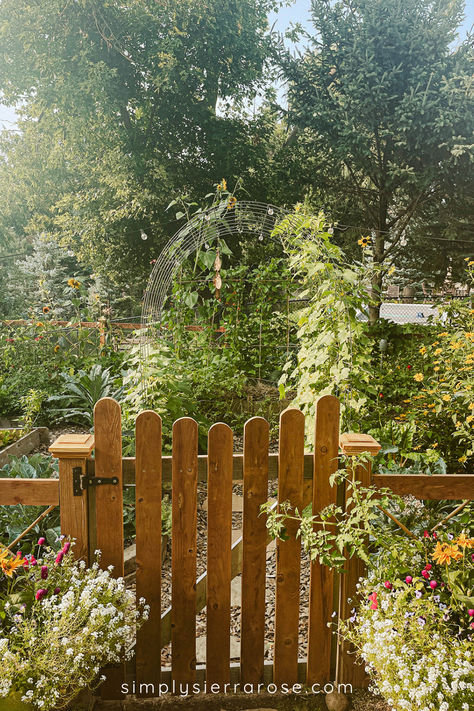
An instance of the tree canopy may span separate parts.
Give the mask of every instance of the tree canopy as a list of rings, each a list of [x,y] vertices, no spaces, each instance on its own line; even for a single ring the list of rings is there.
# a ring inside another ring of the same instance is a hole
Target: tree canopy
[[[409,233],[424,231],[423,216],[431,213],[430,222],[438,208],[448,201],[459,205],[465,193],[465,178],[472,175],[474,115],[472,75],[472,38],[455,47],[456,30],[462,20],[463,2],[458,0],[448,3],[429,0],[313,0],[312,15],[315,31],[309,39],[309,49],[300,57],[285,56],[285,73],[290,83],[288,119],[298,132],[298,140],[313,157],[314,173],[310,181],[327,200],[335,217],[347,221],[347,214],[374,234],[374,260],[380,264],[394,255]],[[374,277],[373,290],[378,300],[383,276],[383,269]],[[459,233],[451,231],[454,246]],[[372,311],[372,319],[377,318],[378,310],[376,306]]]

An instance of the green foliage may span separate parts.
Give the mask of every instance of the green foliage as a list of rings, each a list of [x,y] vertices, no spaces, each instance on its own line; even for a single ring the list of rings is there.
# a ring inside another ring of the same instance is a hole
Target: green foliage
[[[94,406],[101,398],[108,397],[120,399],[123,391],[122,387],[118,385],[118,379],[112,375],[111,368],[104,368],[99,364],[95,364],[88,373],[80,369],[76,374],[63,373],[59,374],[63,381],[61,394],[49,396],[48,404],[53,404],[53,414],[57,420],[68,420],[92,427]],[[62,405],[58,409],[57,404]]]
[[[29,479],[46,478],[58,478],[58,462],[51,457],[38,453],[30,456],[10,457],[10,461],[0,469],[0,478],[25,478]],[[0,529],[7,543],[11,543],[37,519],[44,510],[44,507],[34,506],[25,506],[20,504],[13,506],[0,506]],[[55,540],[60,533],[59,520],[59,509],[54,509],[51,513],[32,529],[21,541],[18,546],[25,554],[32,551],[40,535],[44,535],[48,532],[48,537]]]
[[[287,55],[282,60],[289,87],[289,104],[298,157],[297,171],[303,155],[310,156],[305,177],[314,188],[316,203],[328,205],[333,219],[349,225],[363,225],[375,235],[373,258],[379,265],[392,258],[419,268],[421,262],[432,273],[434,260],[437,267],[436,280],[440,283],[453,268],[452,254],[463,254],[466,245],[456,245],[456,238],[466,238],[466,205],[471,204],[473,111],[472,75],[470,38],[456,47],[456,31],[463,18],[463,0],[455,0],[449,4],[418,0],[342,0],[336,3],[316,0],[310,5],[314,29],[303,57]],[[426,240],[426,224],[432,235],[452,240],[446,250]],[[373,273],[372,286],[377,300],[380,295],[384,272]],[[357,231],[350,229],[346,233],[340,232],[338,238],[355,247]],[[415,258],[411,257],[402,239],[409,232],[410,246],[419,244]],[[376,321],[378,310],[376,302],[371,309],[371,322]],[[461,261],[459,256],[453,261],[457,272]],[[452,225],[455,214],[459,225]]]
[[[47,231],[72,248],[78,257],[139,301],[150,261],[176,224],[162,217],[170,195],[188,185],[195,196],[205,194],[217,175],[247,175],[251,192],[259,195],[266,189],[260,167],[265,165],[275,119],[267,114],[254,119],[239,109],[261,89],[270,71],[270,57],[273,44],[266,15],[279,2],[247,0],[229,4],[211,0],[174,0],[164,6],[148,0],[126,4],[89,0],[64,6],[61,0],[47,0],[38,8],[25,0],[5,1],[0,8],[0,54],[11,57],[11,65],[0,72],[0,92],[5,103],[22,105],[18,132],[4,134],[1,144],[0,188],[3,198],[0,219],[0,235],[12,229],[23,235]],[[148,242],[141,239],[141,229],[149,236]],[[215,112],[218,101],[223,111]]]
[[[21,429],[0,429],[0,449],[8,446],[13,443],[19,439],[25,434],[25,430]]]
[[[375,392],[371,367],[371,346],[366,325],[358,316],[366,310],[369,299],[367,287],[368,273],[362,264],[351,268],[346,264],[342,250],[331,242],[330,228],[323,213],[313,217],[303,207],[283,220],[274,231],[283,237],[291,268],[298,280],[300,298],[306,298],[309,304],[298,313],[298,331],[299,347],[296,366],[291,359],[286,365],[279,383],[283,394],[288,383],[295,391],[294,403],[305,412],[308,440],[310,444],[312,437],[316,398],[320,395],[331,394],[340,398],[342,406],[343,428],[347,427],[362,416],[369,395]]]

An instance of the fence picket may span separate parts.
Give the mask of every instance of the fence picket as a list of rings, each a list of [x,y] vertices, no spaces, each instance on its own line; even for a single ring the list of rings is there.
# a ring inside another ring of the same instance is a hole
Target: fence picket
[[[232,484],[233,456],[233,432],[226,424],[219,423],[213,425],[209,431],[208,442],[208,519],[207,528],[208,532],[207,547],[207,626],[206,649],[206,677],[208,685],[219,684],[221,689],[230,681],[230,662],[231,562],[232,528]]]
[[[143,411],[136,420],[136,599],[144,598],[150,607],[149,618],[137,632],[136,653],[136,670],[137,694],[141,695],[141,683],[146,690],[148,684],[153,684],[157,689],[161,676],[161,508],[162,486],[162,424],[160,416],[152,411]]]
[[[246,422],[244,430],[243,486],[243,546],[241,610],[241,683],[259,683],[263,677],[264,665],[265,600],[267,534],[266,529],[266,517],[260,514],[260,506],[268,500],[268,469],[269,423],[261,417],[255,417]]]
[[[288,521],[285,526],[288,539],[284,541],[277,540],[277,557],[275,603],[274,682],[278,685],[285,683],[292,685],[298,681],[299,596],[301,557],[301,540],[295,537],[299,526],[296,521]],[[301,513],[303,496],[304,444],[304,416],[301,411],[291,408],[283,412],[280,417],[278,503],[289,501],[293,510],[298,509]]]
[[[316,683],[323,684],[331,680],[331,658],[332,630],[326,626],[330,621],[334,606],[334,573],[328,567],[321,565],[317,560],[311,564],[309,605],[307,683],[310,686]],[[316,403],[313,488],[313,500],[312,509],[314,514],[337,500],[337,487],[330,487],[329,478],[338,468],[340,404],[337,398],[330,395],[320,396]]]
[[[102,398],[96,405],[94,411],[95,455],[95,478],[118,478],[118,485],[109,484],[95,487],[95,506],[96,544],[101,553],[101,565],[104,569],[111,565],[113,566],[112,574],[116,577],[122,577],[124,573],[123,499],[122,486],[122,441],[120,405],[113,398]],[[122,699],[121,687],[124,677],[124,664],[117,667],[106,668],[105,672],[107,679],[101,688],[101,697],[109,699]]]
[[[175,422],[173,426],[172,495],[172,675],[176,683],[192,683],[195,677],[196,657],[196,585],[197,507],[198,425],[192,418],[184,417]]]

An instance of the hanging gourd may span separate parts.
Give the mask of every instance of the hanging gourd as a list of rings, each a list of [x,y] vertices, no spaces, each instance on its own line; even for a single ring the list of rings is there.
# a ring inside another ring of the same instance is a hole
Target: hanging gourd
[[[222,265],[222,261],[220,255],[219,248],[217,248],[216,258],[214,262],[215,276],[214,274],[213,284],[215,288],[215,298],[220,301],[220,292],[222,285],[222,279],[220,275],[220,270]]]

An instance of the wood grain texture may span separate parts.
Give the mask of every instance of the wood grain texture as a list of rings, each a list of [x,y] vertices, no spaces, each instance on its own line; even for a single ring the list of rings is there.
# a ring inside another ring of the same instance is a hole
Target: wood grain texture
[[[152,411],[143,411],[136,420],[136,594],[137,604],[142,597],[150,607],[149,618],[137,632],[136,653],[136,676],[138,688],[142,685],[153,684],[156,689],[160,682],[161,670],[161,512],[162,486],[161,476],[162,432],[162,424],[160,416]]]
[[[217,423],[210,428],[208,438],[208,511],[207,534],[207,616],[206,661],[208,685],[218,683],[221,689],[230,681],[230,623],[231,601],[231,556],[232,534],[232,470],[233,436],[232,430],[225,424]]]
[[[89,563],[89,535],[88,512],[88,493],[87,489],[83,491],[81,496],[74,496],[73,489],[73,469],[78,467],[84,475],[86,471],[86,459],[59,458],[59,465],[60,517],[61,534],[75,539],[75,544],[72,550],[76,559],[82,559]]]
[[[59,505],[59,479],[22,479],[0,478],[0,505],[15,505],[19,504],[41,506]]]
[[[410,494],[419,499],[432,500],[459,500],[474,499],[474,474],[466,475],[374,475],[371,480],[379,487],[389,487],[395,494],[404,495]]]
[[[172,525],[172,673],[176,683],[188,683],[194,680],[196,661],[196,603],[197,485],[198,426],[195,420],[182,417],[173,424]]]
[[[315,561],[311,564],[310,579],[308,632],[308,651],[307,684],[311,686],[316,683],[322,684],[331,681],[331,660],[332,630],[326,626],[330,622],[334,606],[334,573],[328,568]],[[338,469],[340,404],[334,396],[326,395],[319,398],[316,403],[313,494],[312,510],[314,515],[328,505],[337,502],[337,486],[330,487],[329,476]]]
[[[243,513],[243,541],[241,633],[241,661],[242,683],[259,683],[263,676],[264,654],[266,562],[266,547],[267,541],[266,516],[260,515],[260,506],[267,501],[268,487],[268,466],[269,426],[267,421],[259,417],[254,417],[247,422],[244,429],[243,494],[244,498]]]
[[[366,575],[366,565],[356,556],[350,558],[346,556],[345,572],[341,575],[340,586],[339,613],[340,619],[346,620],[350,617],[357,594],[356,586],[360,577]],[[364,688],[368,686],[369,680],[362,664],[355,654],[352,646],[345,642],[340,642],[339,649],[337,675],[338,683],[350,684],[355,688]],[[371,462],[369,461],[364,464],[356,467],[355,478],[365,487],[370,486],[371,478]]]
[[[104,485],[95,488],[95,506],[96,544],[101,553],[100,566],[105,569],[109,566],[113,565],[112,576],[122,577],[124,573],[123,497],[122,490],[122,446],[121,413],[119,404],[113,398],[104,398],[96,403],[94,410],[95,454],[95,477],[117,477],[119,481],[118,485]],[[121,687],[124,677],[124,664],[114,667],[107,667],[104,672],[107,678],[101,688],[101,697],[109,699],[122,699]]]
[[[285,526],[288,539],[284,541],[277,539],[276,589],[275,594],[274,680],[277,685],[284,683],[292,685],[298,681],[298,654],[301,551],[301,539],[296,537],[298,522],[289,520]],[[304,438],[305,421],[303,413],[296,409],[288,409],[280,415],[278,500],[280,504],[288,501],[291,505],[290,514],[297,510],[302,511],[303,494]]]

